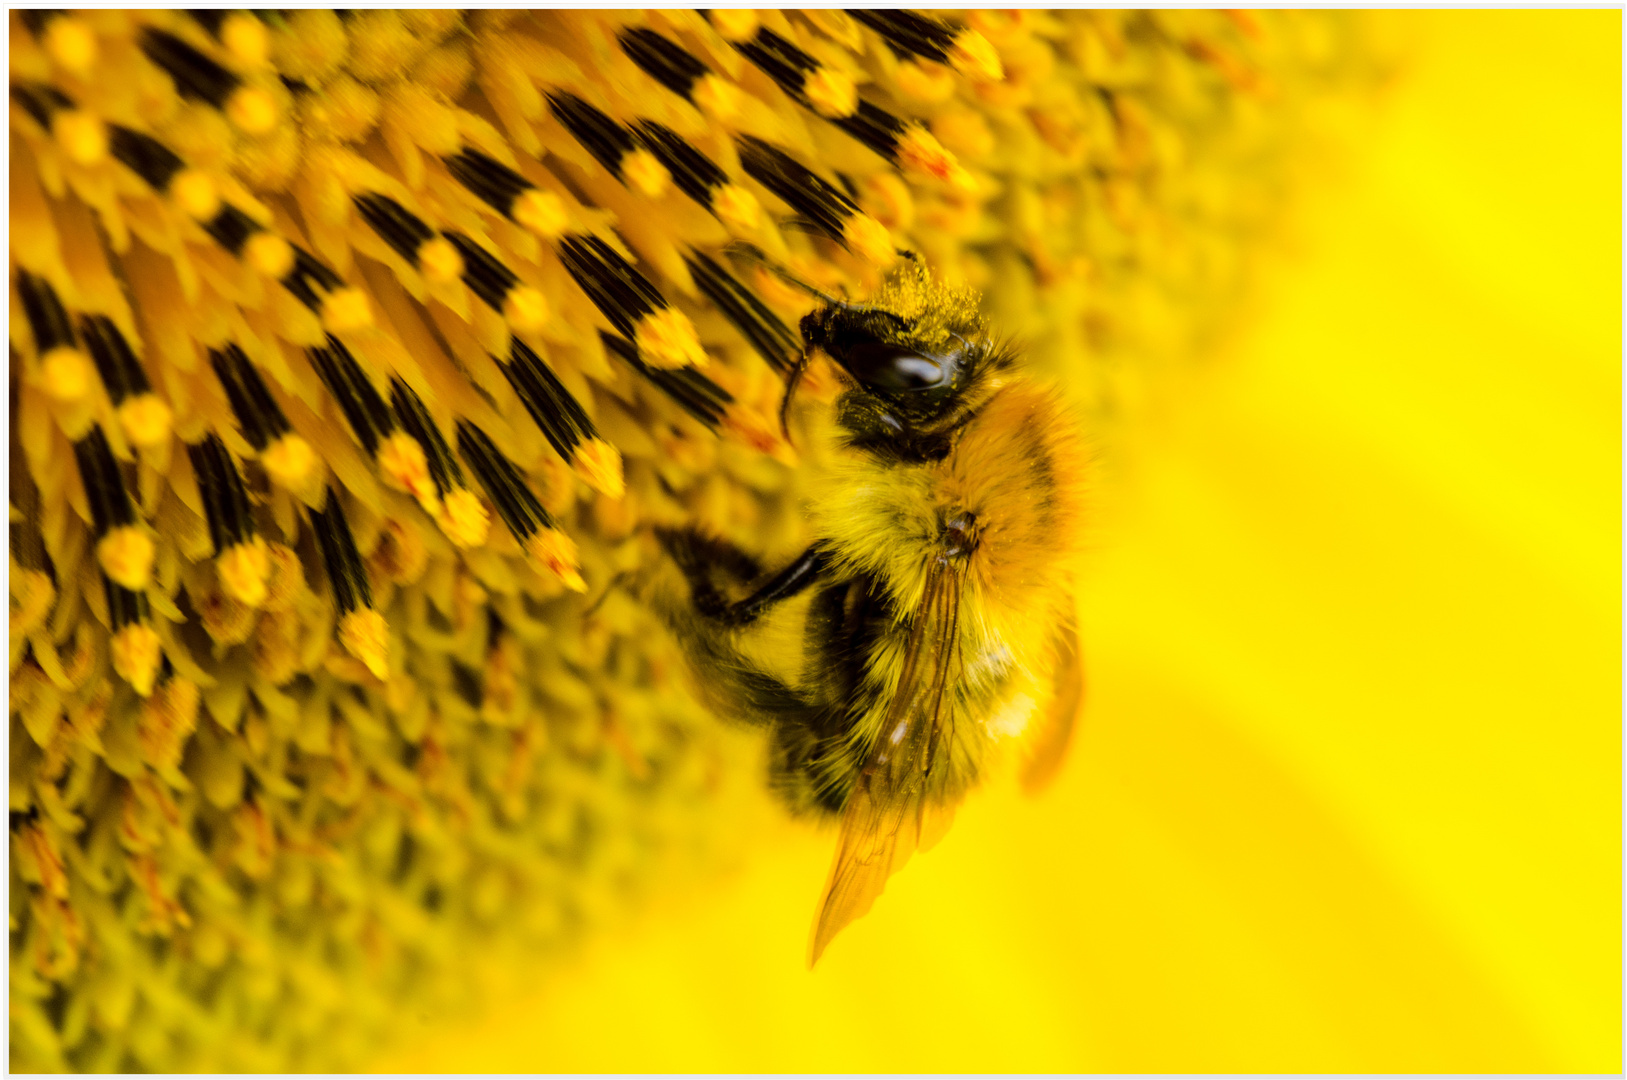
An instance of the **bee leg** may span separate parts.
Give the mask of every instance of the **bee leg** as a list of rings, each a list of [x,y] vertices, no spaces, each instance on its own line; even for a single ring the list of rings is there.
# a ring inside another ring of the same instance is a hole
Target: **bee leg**
[[[717,618],[731,625],[744,625],[754,620],[772,605],[796,595],[815,583],[826,564],[826,556],[818,546],[810,548],[756,591],[753,595],[727,607]]]
[[[708,619],[730,627],[746,626],[778,601],[792,597],[814,583],[824,566],[824,555],[817,547],[811,548],[766,582],[751,595],[737,602],[730,601],[719,588],[715,578],[721,576],[741,585],[761,577],[761,568],[750,556],[727,542],[685,530],[670,530],[659,533],[662,543],[689,582],[692,604],[697,612]]]

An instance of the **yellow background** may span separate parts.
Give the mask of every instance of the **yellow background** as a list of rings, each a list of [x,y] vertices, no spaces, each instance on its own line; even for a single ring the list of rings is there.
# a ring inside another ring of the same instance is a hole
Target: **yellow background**
[[[1617,1071],[1621,1069],[1621,12],[1392,13],[1382,18],[1413,63],[1340,179],[1313,199],[1291,256],[1266,284],[1261,310],[1221,368],[1142,434],[1133,469],[1103,500],[1107,519],[1085,603],[1091,686],[1085,724],[1058,784],[1036,801],[999,785],[969,802],[946,841],[895,878],[875,910],[839,937],[813,975],[802,969],[806,935],[834,836],[770,820],[744,869],[714,888],[659,904],[627,930],[596,940],[549,981],[515,987],[479,1019],[430,1021],[378,1067],[415,1070],[726,1071]]]

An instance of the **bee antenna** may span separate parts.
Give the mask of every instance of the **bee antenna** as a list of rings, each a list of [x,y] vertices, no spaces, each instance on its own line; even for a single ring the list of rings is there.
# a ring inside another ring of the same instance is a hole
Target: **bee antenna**
[[[845,308],[853,306],[846,301],[826,293],[774,261],[757,246],[742,241],[736,241],[729,244],[725,249],[727,253],[755,263],[765,268],[778,277],[832,307]]]
[[[790,408],[795,389],[810,363],[810,352],[806,348],[787,377],[786,387],[779,412],[783,436],[788,444],[793,444],[788,422]]]

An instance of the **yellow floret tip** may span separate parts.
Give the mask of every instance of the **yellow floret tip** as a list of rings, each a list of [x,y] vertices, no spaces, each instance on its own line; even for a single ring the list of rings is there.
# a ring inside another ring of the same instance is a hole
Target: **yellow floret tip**
[[[542,292],[529,286],[521,286],[512,290],[504,300],[502,314],[511,328],[519,333],[536,333],[547,325],[549,317],[548,301]]]
[[[621,498],[625,491],[625,481],[621,456],[615,447],[601,439],[590,438],[577,447],[572,463],[573,470],[595,490],[612,498]]]
[[[217,557],[216,564],[223,588],[228,595],[250,607],[258,607],[265,601],[270,570],[269,552],[263,539],[256,537],[249,541],[232,546]]]
[[[648,314],[636,325],[635,342],[643,361],[653,367],[670,369],[688,366],[699,367],[706,365],[708,358],[701,346],[694,325],[684,313],[673,307],[665,307]]]
[[[733,122],[740,115],[741,101],[741,91],[732,83],[714,74],[708,74],[696,82],[691,91],[693,102],[700,111],[712,120],[725,124]]]
[[[435,519],[445,535],[456,546],[464,549],[481,547],[489,536],[490,516],[486,506],[474,492],[466,488],[455,488],[445,494]]]
[[[161,445],[170,435],[172,428],[172,412],[168,404],[152,392],[129,396],[117,409],[117,417],[127,440],[137,448],[152,448]]]
[[[756,35],[759,27],[759,20],[754,9],[716,9],[711,12],[710,17],[713,25],[725,40],[735,43],[744,42]]]
[[[225,19],[221,28],[221,39],[228,52],[241,64],[247,67],[261,67],[268,61],[270,44],[269,35],[265,25],[260,19],[246,12],[235,12]]]
[[[125,679],[140,696],[147,697],[152,693],[162,658],[162,645],[155,631],[142,623],[131,623],[114,634],[110,643],[111,664],[116,674]]]
[[[852,115],[858,107],[857,87],[849,76],[832,68],[822,66],[805,76],[803,92],[816,112],[823,116],[831,118],[844,118]]]
[[[283,237],[274,233],[261,231],[256,233],[247,241],[244,254],[249,264],[256,272],[273,279],[283,279],[293,270],[296,258],[293,246]]]
[[[665,166],[647,149],[639,148],[630,152],[623,157],[620,165],[621,179],[631,188],[648,198],[655,199],[662,197],[671,186],[671,176]]]
[[[70,110],[57,115],[52,122],[52,133],[66,156],[76,164],[87,167],[98,165],[107,159],[109,148],[109,139],[106,125],[96,116],[77,110]]]
[[[755,233],[761,224],[761,204],[753,193],[738,185],[730,183],[719,186],[713,197],[712,208],[718,217],[732,233],[750,235]]]
[[[82,19],[70,16],[58,16],[47,26],[44,36],[44,45],[47,53],[55,63],[78,75],[86,75],[95,63],[99,52],[94,32]]]
[[[418,265],[426,280],[438,284],[446,284],[457,280],[465,270],[462,256],[453,244],[443,237],[436,237],[423,244],[418,250]]]
[[[276,101],[265,91],[251,87],[244,87],[235,92],[228,101],[225,110],[228,117],[239,130],[251,135],[263,135],[275,127],[279,118]]]
[[[362,329],[373,325],[373,315],[366,294],[355,288],[341,288],[323,298],[321,308],[321,320],[324,327],[331,332],[338,333]]]
[[[873,264],[882,267],[890,266],[897,258],[896,248],[888,230],[873,218],[861,213],[852,215],[844,225],[843,238],[851,250]]]
[[[557,529],[543,528],[533,535],[526,543],[528,553],[562,581],[569,589],[579,592],[586,592],[586,583],[578,571],[579,560],[576,544],[570,537]]]
[[[68,346],[60,346],[51,350],[41,360],[41,387],[47,395],[61,402],[73,402],[81,399],[90,392],[96,376],[92,364],[82,351]]]
[[[349,653],[363,664],[379,680],[387,678],[389,649],[388,626],[382,614],[371,608],[358,608],[345,615],[340,621],[338,635],[340,642]]]
[[[950,51],[950,63],[956,70],[977,81],[994,82],[1004,80],[1004,69],[998,54],[988,40],[976,30],[966,29],[956,39]]]
[[[214,218],[220,211],[221,199],[217,185],[209,175],[197,169],[186,169],[177,175],[171,183],[169,191],[179,208],[190,217],[197,221],[206,222]]]
[[[273,482],[286,489],[297,491],[305,487],[313,472],[316,464],[315,453],[305,439],[296,434],[289,434],[269,444],[260,456],[262,465]]]
[[[142,591],[149,585],[155,557],[155,548],[152,538],[138,524],[114,527],[98,542],[96,550],[98,561],[107,577],[115,583],[133,591]]]
[[[563,234],[568,226],[568,219],[563,201],[555,194],[537,189],[528,189],[515,198],[512,208],[513,219],[524,228],[543,239],[552,241]]]
[[[419,442],[404,432],[396,431],[387,436],[379,445],[375,458],[386,482],[422,501],[426,498],[437,498],[424,450]]]

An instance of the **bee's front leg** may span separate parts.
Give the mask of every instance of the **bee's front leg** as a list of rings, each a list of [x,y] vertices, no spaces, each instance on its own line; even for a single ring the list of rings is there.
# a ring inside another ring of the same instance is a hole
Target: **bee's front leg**
[[[803,591],[815,582],[824,568],[826,557],[817,545],[810,548],[743,599],[730,602],[720,590],[716,579],[721,573],[742,585],[761,576],[757,563],[751,557],[727,542],[688,531],[672,531],[660,534],[663,544],[690,584],[692,604],[698,614],[729,627],[739,627],[749,624],[774,605]]]

